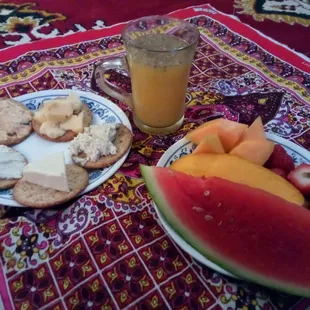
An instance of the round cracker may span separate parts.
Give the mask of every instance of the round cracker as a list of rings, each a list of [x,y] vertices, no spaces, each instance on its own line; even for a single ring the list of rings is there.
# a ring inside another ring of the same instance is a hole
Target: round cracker
[[[0,179],[0,190],[10,189],[14,187],[15,185],[20,179]]]
[[[132,134],[130,130],[125,126],[121,124],[117,130],[116,138],[113,143],[116,146],[117,150],[117,154],[113,155],[103,156],[96,161],[87,161],[83,166],[82,163],[78,160],[74,159],[78,158],[82,159],[86,157],[86,153],[82,153],[77,156],[72,156],[73,161],[87,169],[99,169],[107,167],[113,164],[119,160],[127,151],[130,147],[132,142]]]
[[[35,208],[46,208],[58,205],[66,202],[74,198],[84,190],[88,185],[89,179],[87,171],[81,167],[74,165],[66,165],[66,170],[67,176],[70,192],[64,192],[53,189],[47,188],[28,182],[23,179],[19,180],[15,186],[13,190],[13,197],[16,201],[22,205]]]
[[[40,131],[41,123],[40,123],[34,119],[33,118],[32,124],[33,128],[36,133],[37,134],[44,139],[54,142],[68,142],[74,139],[74,138],[79,134],[75,132],[70,130],[66,131],[64,135],[60,137],[55,138],[51,138],[46,135],[40,133]],[[92,121],[92,113],[89,108],[87,104],[84,103],[82,106],[82,110],[84,113],[83,124],[84,122],[84,127],[88,127],[91,125]]]
[[[32,130],[32,122],[30,121],[31,122],[27,125],[27,130],[23,136],[19,137],[15,134],[10,136],[5,140],[0,140],[0,145],[4,145],[8,146],[12,145],[17,144],[23,141],[31,134]],[[12,104],[20,107],[26,111],[32,113],[24,104],[16,101],[12,99],[2,99],[8,101]]]
[[[14,187],[15,185],[20,179],[0,179],[0,190],[10,189]],[[27,165],[28,162],[26,158],[23,154],[20,153],[24,158],[25,165]],[[11,148],[10,148],[12,152],[17,152],[17,151]]]

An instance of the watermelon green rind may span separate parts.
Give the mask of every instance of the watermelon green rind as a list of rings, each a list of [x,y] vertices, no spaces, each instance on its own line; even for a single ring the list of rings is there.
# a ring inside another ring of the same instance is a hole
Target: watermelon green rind
[[[256,283],[291,294],[299,295],[301,296],[310,297],[310,287],[305,287],[294,285],[294,283],[281,282],[276,279],[264,276],[258,273],[248,269],[241,265],[231,261],[226,258],[222,257],[212,249],[212,246],[208,245],[204,242],[200,241],[197,236],[194,237],[191,231],[186,228],[171,211],[169,204],[165,198],[162,188],[157,182],[154,169],[158,168],[140,165],[140,169],[147,188],[162,216],[177,233],[189,244],[208,259],[224,269],[240,277],[250,281]],[[173,174],[172,170],[170,174]]]

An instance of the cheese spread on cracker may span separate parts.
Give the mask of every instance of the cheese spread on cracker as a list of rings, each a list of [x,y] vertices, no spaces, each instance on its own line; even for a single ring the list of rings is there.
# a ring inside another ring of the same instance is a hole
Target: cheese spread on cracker
[[[115,140],[119,124],[114,123],[112,124],[108,124],[92,125],[84,129],[84,132],[79,134],[71,143],[69,147],[72,156],[77,155],[83,153],[87,156],[85,158],[81,159],[84,163],[88,161],[97,161],[100,157],[109,155],[113,155],[117,154],[117,149],[113,142]]]
[[[29,133],[29,124],[32,120],[32,116],[31,112],[23,108],[18,104],[14,104],[7,100],[0,100],[0,140],[3,141],[7,140],[10,136],[15,135],[19,138],[21,138]]]
[[[34,119],[41,124],[40,133],[46,135],[51,138],[57,138],[62,136],[69,130],[73,131],[77,133],[83,132],[84,127],[83,122],[84,113],[82,110],[82,103],[79,97],[75,93],[70,93],[67,98],[59,98],[51,100],[46,100],[43,105],[34,115]]]
[[[0,145],[0,179],[20,179],[22,176],[23,169],[26,165],[27,163],[26,159],[23,155],[16,151],[6,146],[2,145]]]

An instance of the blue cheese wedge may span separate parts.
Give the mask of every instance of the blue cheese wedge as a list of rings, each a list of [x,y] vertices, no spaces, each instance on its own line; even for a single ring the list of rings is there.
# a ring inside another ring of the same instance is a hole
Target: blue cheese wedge
[[[23,155],[16,151],[6,146],[2,145],[0,145],[0,180],[3,179],[18,179],[22,177],[23,168],[24,168],[27,163],[26,159]]]
[[[63,153],[57,153],[49,155],[44,158],[30,163],[24,168],[23,173],[24,180],[29,182],[35,184],[45,187],[65,192],[70,192],[66,172],[65,162]]]

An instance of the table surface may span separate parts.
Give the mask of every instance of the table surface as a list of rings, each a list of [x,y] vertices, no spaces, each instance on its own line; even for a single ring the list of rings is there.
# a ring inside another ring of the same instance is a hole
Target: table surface
[[[138,168],[139,164],[155,165],[166,149],[185,135],[187,131],[208,120],[219,116],[249,124],[260,114],[267,130],[310,150],[309,116],[310,80],[310,63],[287,49],[269,40],[240,22],[205,5],[199,8],[190,8],[174,12],[174,16],[188,20],[200,28],[201,36],[190,75],[184,126],[176,133],[163,137],[151,136],[134,129],[134,141],[129,157],[119,171],[105,183],[73,203],[53,210],[10,209],[7,217],[0,222],[0,309],[215,309],[305,309],[310,306],[310,299],[286,295],[258,286],[226,277],[200,264],[181,250],[164,231],[153,208]],[[82,33],[68,37],[41,41],[0,52],[0,98],[13,97],[41,90],[66,88],[94,92],[106,96],[93,85],[91,79],[94,63],[101,59],[121,54],[125,51],[118,35],[124,25],[117,25],[99,31]],[[109,80],[128,90],[131,84],[127,78],[111,72]],[[124,104],[114,100],[131,119],[131,112]]]

